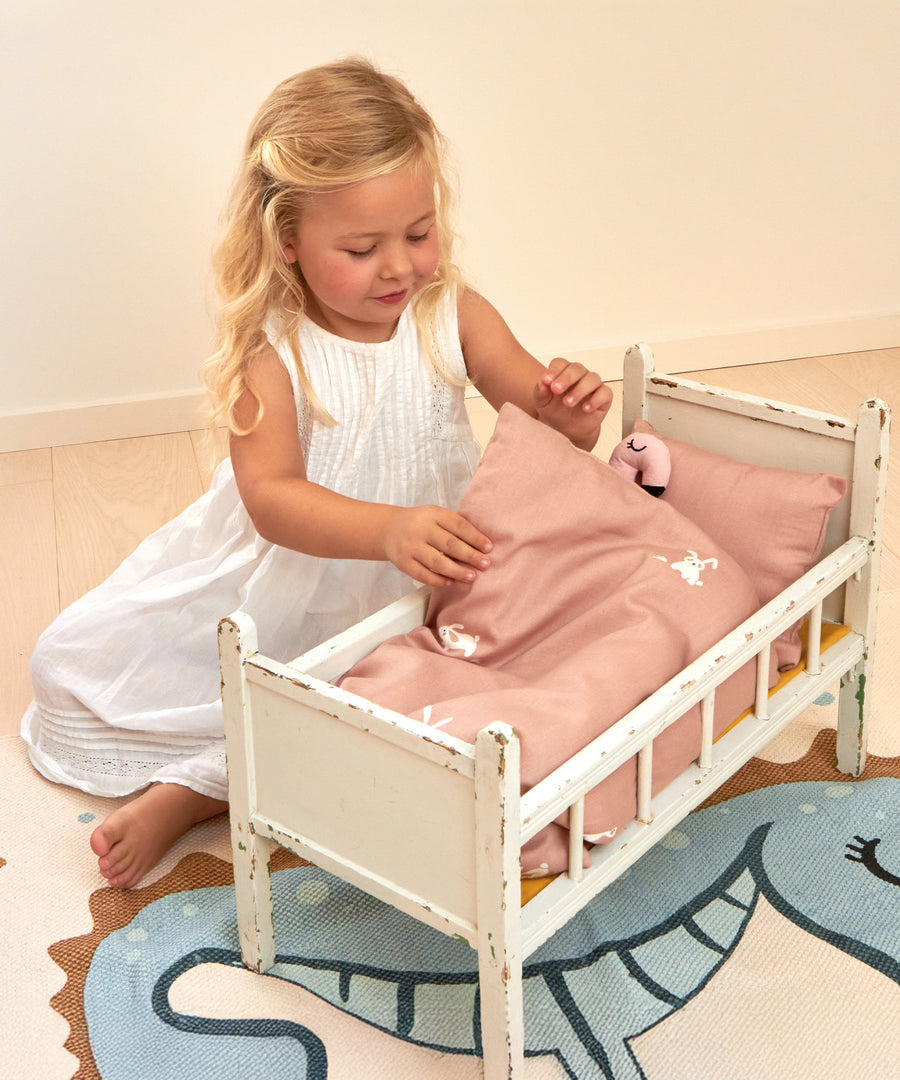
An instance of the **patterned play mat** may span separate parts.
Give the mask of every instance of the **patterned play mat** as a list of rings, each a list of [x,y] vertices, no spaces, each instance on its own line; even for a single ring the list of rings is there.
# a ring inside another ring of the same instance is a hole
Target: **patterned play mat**
[[[110,803],[47,783],[34,773],[17,738],[0,739],[0,775],[6,807],[0,853],[3,934],[4,1074],[25,1080],[173,1080],[246,1080],[473,1079],[480,1076],[476,965],[473,951],[281,851],[274,879],[279,959],[269,976],[256,976],[240,966],[226,821],[220,818],[193,831],[140,890],[124,892],[103,887],[87,846],[88,834]],[[799,759],[780,764],[756,760],[526,961],[527,1077],[666,1080],[897,1077],[900,1019],[900,758],[871,757],[863,780],[853,781],[834,771],[828,695],[817,706],[819,732]]]

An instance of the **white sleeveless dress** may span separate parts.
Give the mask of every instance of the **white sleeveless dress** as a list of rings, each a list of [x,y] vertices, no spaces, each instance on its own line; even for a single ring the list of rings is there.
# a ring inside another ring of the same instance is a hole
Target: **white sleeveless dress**
[[[257,623],[261,652],[286,661],[408,592],[416,583],[387,562],[314,558],[271,544],[257,534],[240,499],[229,460],[217,468],[209,492],[144,541],[106,581],[65,610],[40,638],[32,660],[34,699],[23,720],[22,731],[33,764],[45,777],[98,795],[123,796],[156,781],[178,782],[212,798],[227,799],[217,646],[218,619],[240,609]],[[337,424],[331,428],[312,419],[286,343],[272,340],[291,375],[308,478],[351,498],[401,505],[435,503],[455,508],[479,458],[463,402],[465,372],[453,301],[449,298],[431,331],[458,386],[440,378],[423,347],[411,307],[406,309],[391,340],[371,345],[338,338],[306,320],[299,329],[301,354],[313,388]]]

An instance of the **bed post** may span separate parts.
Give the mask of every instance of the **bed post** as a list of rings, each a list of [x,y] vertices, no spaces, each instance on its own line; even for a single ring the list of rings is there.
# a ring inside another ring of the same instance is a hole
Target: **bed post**
[[[275,956],[273,910],[270,870],[270,858],[275,843],[256,834],[251,823],[256,794],[251,786],[253,729],[244,665],[245,659],[258,651],[256,628],[249,616],[239,612],[219,622],[219,649],[229,789],[229,805],[238,929],[242,962],[253,971],[262,972],[273,966]]]
[[[864,567],[846,583],[844,622],[863,636],[867,648],[860,661],[840,679],[837,739],[837,769],[858,777],[865,767],[867,724],[871,703],[872,648],[875,640],[877,600],[889,447],[890,408],[878,399],[865,402],[859,409],[853,468],[853,494],[850,512],[849,534],[865,537],[869,542],[870,556]]]
[[[646,418],[646,381],[656,368],[652,351],[647,344],[637,344],[630,347],[626,352],[623,364],[623,392],[622,435],[623,439],[632,433],[635,419]]]
[[[519,853],[520,791],[519,741],[514,731],[506,724],[496,723],[478,733],[476,740],[475,769],[475,839],[479,981],[484,1080],[522,1080],[524,1063],[524,1032],[520,909],[521,902]]]

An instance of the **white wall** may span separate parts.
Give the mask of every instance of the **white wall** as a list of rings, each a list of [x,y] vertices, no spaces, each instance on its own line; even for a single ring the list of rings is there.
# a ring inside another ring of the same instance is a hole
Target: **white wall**
[[[463,264],[532,352],[617,352],[624,344],[817,326],[840,349],[886,345],[897,327],[900,58],[900,7],[895,0],[556,0],[455,0],[450,4],[405,0],[157,0],[156,4],[20,0],[0,12],[0,72],[4,141],[0,204],[4,264],[0,446],[50,443],[57,423],[65,441],[67,406],[147,398],[146,413],[129,427],[179,425],[178,401],[194,403],[195,371],[210,342],[208,259],[218,214],[250,116],[276,81],[304,67],[358,51],[405,78],[450,138],[461,174]],[[97,438],[111,435],[98,420]]]

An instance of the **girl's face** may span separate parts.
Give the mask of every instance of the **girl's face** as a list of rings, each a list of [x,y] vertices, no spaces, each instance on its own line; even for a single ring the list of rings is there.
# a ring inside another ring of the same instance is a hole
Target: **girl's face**
[[[368,342],[388,341],[409,301],[432,277],[438,264],[438,244],[433,179],[427,167],[413,163],[385,175],[314,197],[304,209],[297,233],[282,245],[286,260],[298,263],[307,287],[307,313],[314,322],[343,338]]]

